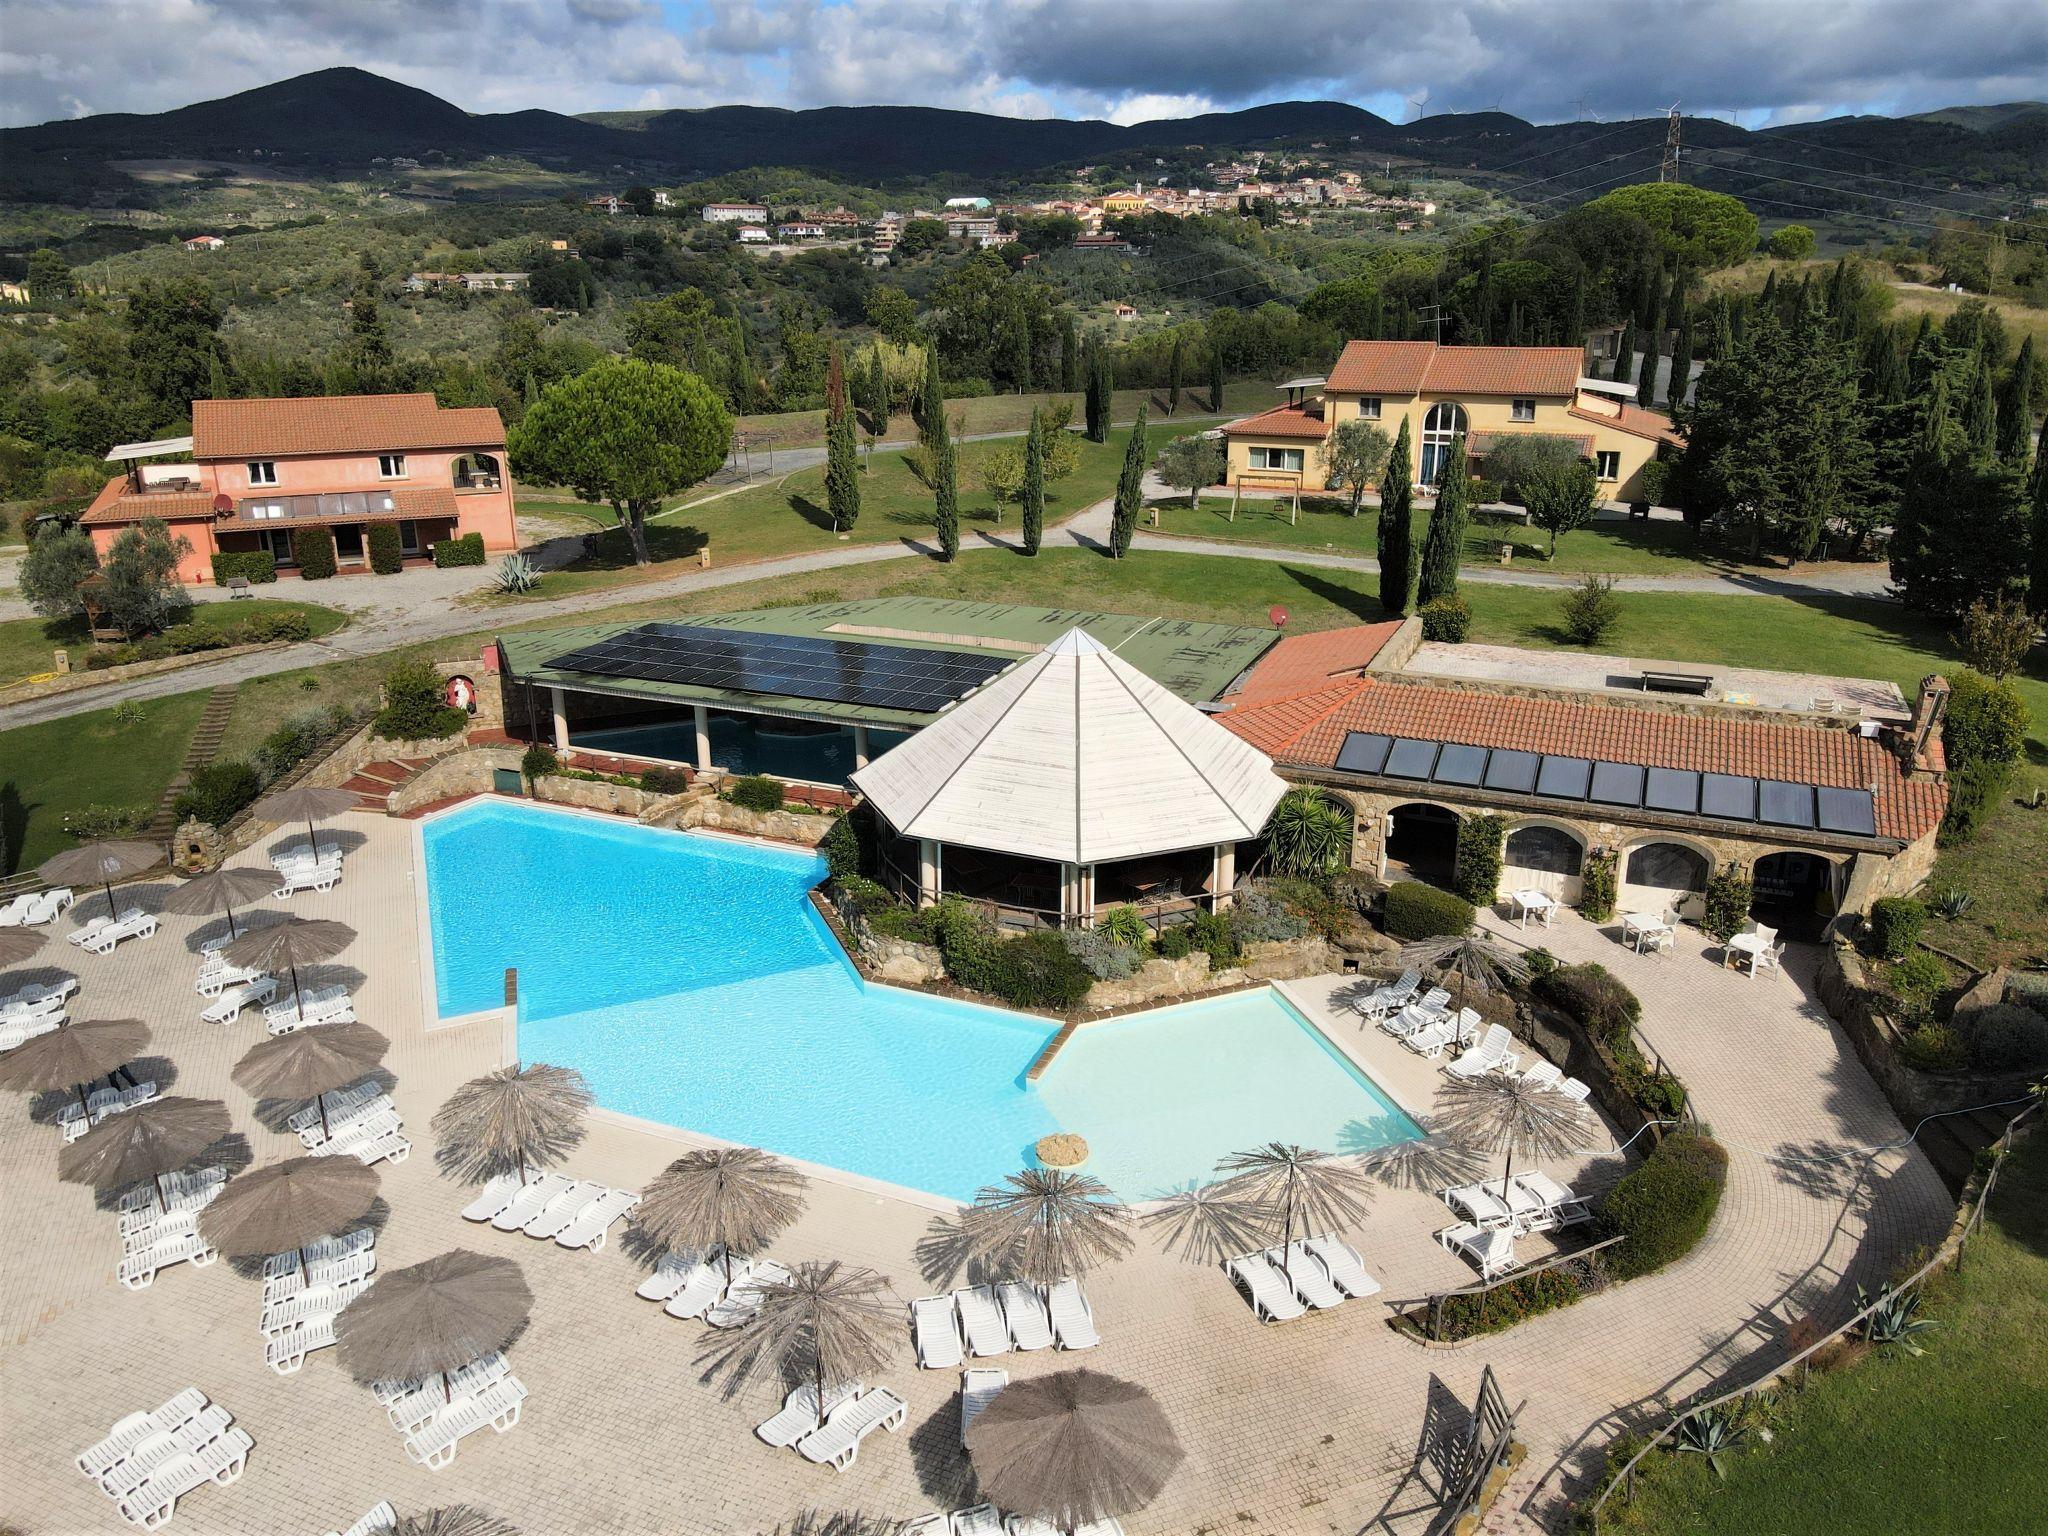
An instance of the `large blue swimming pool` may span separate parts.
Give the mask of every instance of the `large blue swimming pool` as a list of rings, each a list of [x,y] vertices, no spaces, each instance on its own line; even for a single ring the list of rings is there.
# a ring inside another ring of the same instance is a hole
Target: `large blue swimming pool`
[[[1080,1132],[1092,1147],[1089,1168],[1126,1199],[1141,1201],[1206,1178],[1223,1154],[1276,1139],[1350,1152],[1418,1135],[1416,1126],[1274,994],[1256,990],[1080,1029],[1036,1086],[1022,1076],[1055,1029],[1051,1022],[864,982],[806,899],[823,862],[795,851],[486,800],[430,820],[423,829],[439,1011],[449,1017],[502,1005],[504,969],[518,968],[520,1058],[577,1067],[605,1108],[962,1200],[1029,1161],[1033,1142],[1056,1129]]]

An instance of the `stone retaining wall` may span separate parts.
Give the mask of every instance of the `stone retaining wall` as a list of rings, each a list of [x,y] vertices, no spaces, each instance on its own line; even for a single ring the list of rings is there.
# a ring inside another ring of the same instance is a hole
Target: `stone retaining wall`
[[[194,652],[98,669],[81,669],[59,674],[42,682],[22,683],[0,690],[0,706],[79,691],[87,688],[142,678],[253,653],[284,648],[297,642],[266,642]]]

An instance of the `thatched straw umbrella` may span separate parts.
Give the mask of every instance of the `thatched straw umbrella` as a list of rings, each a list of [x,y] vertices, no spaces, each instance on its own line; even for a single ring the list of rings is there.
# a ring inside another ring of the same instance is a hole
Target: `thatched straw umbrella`
[[[533,1300],[519,1266],[509,1259],[455,1249],[416,1265],[381,1275],[337,1316],[336,1337],[343,1367],[361,1384],[440,1375],[448,1397],[447,1374],[507,1345],[525,1323]]]
[[[325,1097],[330,1092],[361,1080],[377,1067],[390,1045],[387,1038],[368,1026],[355,1021],[268,1038],[251,1047],[231,1071],[235,1081],[257,1099],[310,1099],[318,1104],[323,1134],[330,1132]]]
[[[59,1152],[59,1177],[67,1182],[84,1183],[102,1190],[147,1180],[153,1181],[160,1209],[164,1203],[161,1177],[186,1165],[229,1133],[230,1123],[227,1108],[222,1102],[168,1095],[107,1119]]]
[[[1142,1214],[1140,1220],[1145,1227],[1163,1229],[1162,1245],[1166,1251],[1195,1264],[1220,1263],[1264,1245],[1267,1234],[1268,1214],[1262,1207],[1226,1183],[1216,1182],[1177,1191]]]
[[[963,1213],[963,1228],[971,1253],[994,1272],[1011,1274],[1040,1289],[1042,1297],[1061,1279],[1078,1276],[1128,1253],[1133,1243],[1129,1212],[1101,1181],[1089,1175],[1048,1168],[1027,1168],[977,1192],[975,1203]]]
[[[402,1517],[390,1531],[390,1536],[519,1536],[517,1529],[504,1520],[469,1505],[459,1504],[437,1508],[420,1514]]]
[[[375,1169],[353,1159],[301,1156],[268,1165],[238,1177],[200,1214],[200,1228],[209,1244],[231,1257],[266,1256],[299,1250],[315,1240],[342,1231],[366,1215],[377,1197],[379,1179]],[[299,1266],[303,1277],[305,1266],[302,1254]]]
[[[1435,1118],[1446,1134],[1481,1153],[1506,1153],[1500,1194],[1505,1201],[1516,1152],[1538,1159],[1554,1157],[1585,1147],[1591,1141],[1592,1121],[1581,1105],[1550,1088],[1507,1074],[1490,1074],[1482,1078],[1449,1080],[1439,1088]]]
[[[294,1001],[303,1019],[304,1001],[297,968],[329,960],[348,946],[357,936],[354,930],[341,922],[286,916],[282,921],[249,931],[230,943],[224,954],[235,965],[272,974],[281,969],[290,971]]]
[[[319,853],[314,820],[341,814],[356,807],[359,802],[355,794],[341,789],[302,785],[276,792],[257,801],[252,808],[253,815],[264,821],[280,823],[304,819],[308,825],[309,844],[316,859]]]
[[[164,912],[187,916],[206,916],[218,911],[224,913],[229,923],[231,939],[239,937],[234,908],[237,903],[245,906],[269,897],[277,886],[275,874],[251,868],[231,868],[222,866],[196,876],[180,884],[161,903]]]
[[[1040,1376],[1006,1385],[966,1432],[965,1441],[982,1495],[1002,1508],[1047,1520],[1063,1528],[1139,1511],[1156,1498],[1184,1454],[1160,1407],[1142,1387],[1084,1367]]]
[[[561,1162],[586,1134],[585,1117],[593,1098],[581,1075],[572,1069],[537,1062],[531,1066],[499,1069],[462,1085],[438,1109],[431,1121],[438,1145],[437,1161],[444,1171],[470,1183],[481,1183],[512,1171],[525,1181],[529,1165],[545,1168]]]
[[[112,883],[139,874],[162,862],[163,852],[153,844],[122,840],[100,840],[86,843],[58,854],[43,862],[38,871],[43,879],[54,885],[101,885],[107,897],[110,918],[117,915]]]
[[[720,1247],[728,1281],[734,1251],[756,1252],[797,1219],[803,1208],[805,1178],[786,1162],[754,1148],[726,1147],[687,1152],[644,1187],[642,1199],[630,1220],[657,1249],[702,1253]]]
[[[795,1266],[789,1281],[761,1286],[759,1311],[730,1338],[715,1339],[699,1357],[708,1378],[725,1377],[728,1393],[737,1391],[763,1364],[809,1378],[816,1394],[817,1423],[823,1424],[826,1387],[879,1371],[891,1358],[902,1318],[902,1302],[891,1291],[886,1279],[870,1269],[844,1267],[837,1261],[805,1261]]]
[[[1395,957],[1401,964],[1457,977],[1459,1008],[1464,1008],[1468,983],[1482,995],[1528,981],[1532,970],[1523,959],[1481,935],[1469,934],[1423,940],[1403,946]]]
[[[71,1088],[76,1093],[81,1112],[88,1112],[87,1084],[138,1058],[150,1040],[149,1027],[138,1019],[80,1021],[32,1038],[0,1057],[0,1087],[29,1093]]]
[[[21,965],[38,953],[47,941],[44,932],[25,927],[0,928],[0,970]]]
[[[1301,1218],[1303,1239],[1316,1229],[1333,1230],[1362,1220],[1373,1193],[1365,1175],[1355,1162],[1312,1149],[1278,1142],[1224,1158],[1218,1169],[1231,1175],[1227,1186],[1278,1219],[1283,1262],[1290,1284],[1296,1216]]]

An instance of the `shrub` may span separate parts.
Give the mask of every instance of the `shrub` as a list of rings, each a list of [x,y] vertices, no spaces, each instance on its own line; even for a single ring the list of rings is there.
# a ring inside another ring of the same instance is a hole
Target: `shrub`
[[[1145,919],[1135,906],[1122,904],[1110,909],[1097,924],[1117,944],[1141,950],[1150,942],[1151,934]]]
[[[383,682],[384,707],[377,717],[375,732],[386,739],[407,740],[440,739],[467,728],[466,712],[445,704],[444,683],[438,671],[425,660],[396,662],[386,673]]]
[[[945,897],[924,913],[924,926],[930,941],[938,947],[948,974],[961,985],[973,990],[990,991],[993,956],[998,942],[992,923],[983,911],[955,897]]]
[[[254,801],[262,790],[262,777],[251,763],[239,760],[224,760],[210,764],[195,772],[187,788],[179,793],[174,802],[174,811],[179,820],[194,817],[217,828],[225,825],[235,814]]]
[[[1270,889],[1254,886],[1243,891],[1230,909],[1229,920],[1240,943],[1290,940],[1303,936],[1309,925]]]
[[[324,528],[308,528],[296,531],[293,544],[301,578],[305,580],[318,580],[334,577],[338,568],[332,532]]]
[[[216,583],[224,585],[230,579],[240,577],[254,584],[274,583],[277,578],[275,559],[268,551],[218,552],[211,556],[212,575]]]
[[[1917,943],[1926,922],[1927,910],[1920,901],[1906,897],[1886,897],[1874,902],[1868,916],[1873,952],[1880,957],[1895,960],[1907,954]]]
[[[485,562],[484,544],[481,533],[472,533],[442,540],[433,545],[433,559],[437,568],[448,568],[482,566]]]
[[[267,779],[276,780],[308,756],[328,737],[353,724],[356,717],[346,707],[332,710],[312,709],[290,716],[273,729],[256,751],[255,761]]]
[[[2016,685],[2010,679],[1994,680],[1967,668],[1954,679],[1943,728],[1945,754],[1950,772],[1978,764],[2006,765],[2018,761],[2024,752],[2031,717]]]
[[[1588,574],[1564,596],[1561,605],[1562,629],[1572,643],[1588,647],[1599,643],[1620,619],[1621,605],[1614,592],[1614,578]]]
[[[1536,994],[1561,1009],[1611,1048],[1615,1039],[1627,1040],[1631,1027],[1641,1018],[1641,1002],[1626,985],[1596,962],[1558,967],[1534,979]]]
[[[1180,959],[1198,951],[1209,954],[1213,971],[1225,969],[1234,964],[1238,957],[1237,940],[1229,920],[1217,914],[1197,911],[1189,921],[1166,928],[1158,937],[1157,951],[1168,959]]]
[[[1902,1036],[1899,1048],[1900,1059],[1910,1068],[1923,1071],[1950,1071],[1961,1067],[1969,1057],[1969,1050],[1959,1033],[1946,1025],[1929,1022],[1916,1027]]]
[[[1513,1279],[1482,1295],[1456,1296],[1446,1301],[1441,1310],[1439,1339],[1447,1342],[1504,1330],[1523,1320],[1575,1303],[1584,1294],[1600,1287],[1594,1268],[1597,1257],[1582,1264],[1567,1264]]]
[[[254,616],[233,626],[236,637],[233,643],[299,642],[311,638],[311,621],[305,613],[297,611],[281,611]]]
[[[2048,1017],[2017,1004],[1999,1003],[1980,1009],[1967,1020],[1969,1053],[1972,1063],[1982,1070],[1997,1072],[2029,1070],[2048,1064]]]
[[[1600,1207],[1599,1221],[1603,1236],[1623,1235],[1628,1240],[1607,1251],[1607,1267],[1615,1279],[1627,1279],[1657,1271],[1687,1254],[1705,1233],[1717,1209],[1726,1180],[1727,1153],[1702,1132],[1682,1130],[1665,1137],[1640,1166],[1619,1180]]]
[[[687,790],[691,781],[689,773],[684,768],[656,767],[644,771],[640,777],[640,787],[645,792],[664,795],[679,794]]]
[[[1455,853],[1453,883],[1458,895],[1475,906],[1490,906],[1497,897],[1506,828],[1505,818],[1488,814],[1473,814],[1462,819],[1458,826]]]
[[[1299,877],[1277,876],[1261,883],[1267,891],[1308,928],[1333,941],[1341,936],[1354,915],[1365,909],[1355,902],[1360,893],[1352,871],[1344,870],[1337,877],[1315,880]]]
[[[126,806],[91,804],[68,813],[63,817],[63,828],[67,835],[81,842],[124,836],[140,831],[151,819],[153,808],[146,806]]]
[[[1408,940],[1460,935],[1470,931],[1475,916],[1473,906],[1461,897],[1420,882],[1404,881],[1393,884],[1386,893],[1384,910],[1386,931],[1393,937]]]
[[[856,873],[850,873],[843,876],[834,875],[832,883],[841,907],[851,915],[866,916],[894,904],[894,899],[883,886]]]
[[[1063,938],[1069,950],[1096,980],[1117,980],[1129,977],[1143,963],[1144,955],[1140,949],[1119,939],[1105,924],[1093,928],[1065,930]]]
[[[1703,897],[1702,930],[1722,944],[1743,930],[1748,921],[1753,895],[1753,881],[1739,867],[1731,863],[1710,876]]]
[[[1069,948],[1058,930],[1041,930],[996,944],[985,989],[1014,1007],[1065,1010],[1079,1006],[1096,978]]]
[[[371,570],[378,574],[395,574],[403,568],[403,558],[401,534],[397,525],[390,523],[370,524],[367,535],[367,549]]]
[[[1582,864],[1580,909],[1583,916],[1591,922],[1600,923],[1610,920],[1614,914],[1618,885],[1618,856],[1613,850],[1602,850],[1589,855]]]
[[[1346,863],[1352,835],[1352,816],[1347,808],[1313,787],[1288,790],[1275,807],[1265,831],[1266,843],[1276,868],[1290,874],[1316,874]]]
[[[1555,973],[1560,967],[1560,963],[1556,956],[1541,946],[1526,951],[1522,957],[1530,972],[1532,982],[1539,981]]]
[[[826,861],[830,878],[842,882],[852,878],[858,878],[861,865],[861,852],[859,838],[853,827],[850,814],[842,814],[820,842],[819,851]]]
[[[1913,1013],[1925,1012],[1936,996],[1950,983],[1949,971],[1939,958],[1926,951],[1916,950],[1910,952],[1885,969],[1884,976],[1889,987],[1902,1004]]]
[[[744,809],[764,813],[780,810],[784,804],[785,792],[783,784],[774,778],[763,775],[745,775],[733,778],[726,789],[725,798]]]
[[[1471,613],[1468,604],[1458,594],[1450,593],[1432,599],[1418,609],[1424,640],[1461,644],[1467,637],[1471,623]]]
[[[541,742],[535,742],[527,747],[521,758],[521,774],[529,784],[541,778],[559,773],[561,766],[560,759],[552,746]]]
[[[2004,763],[1974,762],[1948,773],[1948,800],[1937,836],[1938,844],[1945,847],[1969,843],[2004,791],[2009,769]]]

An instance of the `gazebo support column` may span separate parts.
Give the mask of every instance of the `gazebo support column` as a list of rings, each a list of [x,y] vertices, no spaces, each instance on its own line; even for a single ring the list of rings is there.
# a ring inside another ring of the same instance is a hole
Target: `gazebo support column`
[[[867,726],[856,723],[853,727],[853,750],[856,769],[865,768],[869,762]]]
[[[710,774],[712,767],[708,707],[697,703],[693,708],[696,766],[700,774]]]
[[[568,715],[564,689],[552,686],[549,690],[551,701],[553,738],[555,749],[565,754],[569,749]]]
[[[935,904],[940,894],[941,866],[940,861],[940,845],[935,839],[919,839],[918,903],[920,907]]]
[[[1235,878],[1235,843],[1215,844],[1213,873],[1211,885],[1212,896],[1211,910],[1224,911],[1232,903]]]
[[[1063,927],[1085,926],[1085,915],[1081,900],[1081,885],[1080,866],[1070,861],[1060,863],[1061,922]]]

